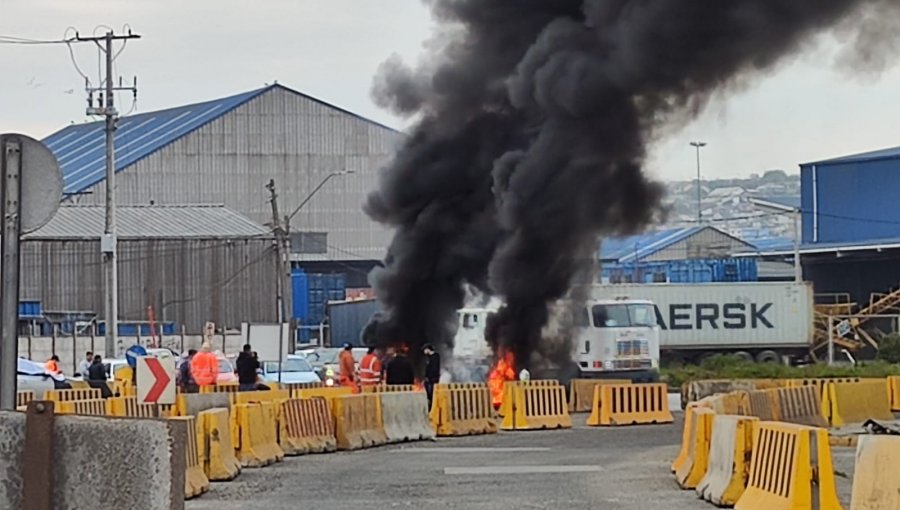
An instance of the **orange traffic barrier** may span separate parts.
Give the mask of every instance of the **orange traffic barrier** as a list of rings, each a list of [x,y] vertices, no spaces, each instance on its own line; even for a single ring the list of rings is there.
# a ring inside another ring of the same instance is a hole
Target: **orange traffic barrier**
[[[609,426],[620,425],[672,423],[674,418],[669,409],[667,388],[666,384],[635,384],[631,385],[607,385],[595,387],[594,401],[591,414],[586,425],[595,426]]]
[[[524,430],[566,428],[571,428],[572,424],[567,405],[565,388],[554,380],[537,380],[533,381],[508,381],[504,383],[503,407],[507,410],[503,413],[503,420],[500,427],[504,430]]]
[[[485,384],[467,383],[465,384],[438,384],[434,386],[433,403],[430,412],[430,420],[438,436],[458,436],[496,433],[498,429],[491,397],[490,391]]]
[[[594,389],[597,386],[608,384],[631,384],[631,381],[626,379],[572,379],[570,382],[570,388],[568,402],[570,412],[590,412],[592,408]]]

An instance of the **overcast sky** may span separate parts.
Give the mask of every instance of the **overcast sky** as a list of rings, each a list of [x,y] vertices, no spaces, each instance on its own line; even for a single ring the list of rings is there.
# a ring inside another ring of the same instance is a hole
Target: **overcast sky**
[[[258,0],[254,2],[227,0],[0,0],[0,35],[59,40],[70,25],[89,35],[101,23],[120,29],[126,22],[144,38],[130,43],[117,61],[117,73],[127,78],[139,75],[138,113],[212,99],[257,88],[275,81],[400,129],[404,121],[378,109],[369,98],[370,81],[379,64],[393,52],[415,62],[433,26],[426,8],[417,0]],[[737,177],[779,168],[796,173],[798,163],[850,153],[900,145],[900,71],[895,65],[877,76],[857,76],[831,65],[840,43],[826,34],[804,54],[792,59],[770,76],[752,80],[744,90],[717,99],[691,125],[675,127],[653,145],[649,169],[655,176],[673,180],[692,178],[697,168],[689,141],[699,139],[710,143],[703,151],[702,168],[705,177]],[[0,132],[20,131],[41,138],[70,123],[84,121],[83,80],[73,66],[66,45],[0,45]],[[78,64],[97,84],[97,51],[88,43],[74,47]]]

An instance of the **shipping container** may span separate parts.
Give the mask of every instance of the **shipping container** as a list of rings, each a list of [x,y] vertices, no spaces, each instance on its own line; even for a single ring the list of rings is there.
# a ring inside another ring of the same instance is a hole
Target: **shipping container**
[[[356,300],[354,301],[332,302],[328,303],[328,314],[330,329],[330,341],[332,346],[337,346],[347,343],[356,346],[364,345],[361,336],[362,331],[376,313],[382,310],[377,300]]]
[[[344,274],[317,274],[307,273],[301,268],[293,268],[292,276],[293,317],[300,325],[319,325],[326,318],[326,307],[329,301],[344,301],[346,297],[346,278]]]
[[[642,261],[634,263],[604,263],[602,270],[604,279],[610,283],[683,283],[732,282],[754,282],[758,280],[757,262],[755,258],[725,258],[723,259],[691,259],[667,261]]]
[[[32,319],[41,318],[43,315],[42,310],[41,301],[37,300],[20,300],[18,308],[18,315],[20,319]]]
[[[750,282],[746,283],[672,284],[626,284],[593,286],[591,297],[595,299],[646,299],[655,302],[661,333],[660,343],[664,359],[682,359],[694,361],[714,353],[730,353],[758,361],[778,361],[786,357],[800,357],[806,354],[812,341],[814,308],[812,285],[805,283]]]

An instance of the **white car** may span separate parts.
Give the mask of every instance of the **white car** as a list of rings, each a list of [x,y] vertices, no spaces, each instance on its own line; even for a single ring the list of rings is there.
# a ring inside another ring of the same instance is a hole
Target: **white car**
[[[281,383],[306,383],[321,382],[321,379],[307,360],[296,356],[288,356],[282,363]],[[261,376],[265,381],[274,382],[279,382],[279,370],[277,361],[265,361],[261,363]]]
[[[17,373],[17,391],[33,391],[36,398],[42,398],[45,390],[49,390],[68,387],[65,376],[61,375],[52,375],[46,372],[44,365],[24,358],[18,358]]]

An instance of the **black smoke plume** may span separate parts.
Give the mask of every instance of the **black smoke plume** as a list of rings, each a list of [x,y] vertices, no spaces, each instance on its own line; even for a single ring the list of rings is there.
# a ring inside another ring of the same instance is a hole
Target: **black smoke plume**
[[[815,35],[834,26],[854,26],[854,18],[879,20],[879,37],[857,35],[853,45],[871,63],[886,37],[897,37],[898,2],[886,0],[434,0],[427,1],[440,28],[430,46],[434,51],[414,69],[393,58],[383,64],[372,91],[379,104],[417,121],[363,208],[374,219],[397,229],[383,266],[370,276],[386,314],[368,330],[375,344],[404,343],[416,354],[425,342],[450,349],[456,310],[463,305],[465,283],[502,298],[506,305],[490,326],[493,341],[514,351],[519,368],[532,366],[537,357],[560,360],[569,356],[569,346],[549,347],[542,345],[541,330],[548,320],[548,304],[568,294],[574,277],[595,257],[598,237],[638,232],[658,219],[662,188],[642,174],[647,147],[663,127],[675,129],[700,111],[712,95],[770,70],[782,59],[797,52]]]

